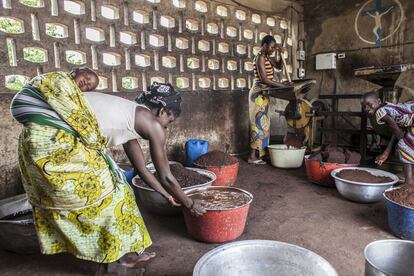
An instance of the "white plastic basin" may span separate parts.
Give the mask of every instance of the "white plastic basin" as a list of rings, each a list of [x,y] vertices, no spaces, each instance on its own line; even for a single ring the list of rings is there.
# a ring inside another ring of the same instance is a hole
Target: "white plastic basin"
[[[288,148],[288,146],[283,144],[276,145],[269,145],[268,147],[270,155],[271,163],[274,167],[281,168],[297,168],[301,167],[303,162],[306,149],[306,147],[299,148]]]

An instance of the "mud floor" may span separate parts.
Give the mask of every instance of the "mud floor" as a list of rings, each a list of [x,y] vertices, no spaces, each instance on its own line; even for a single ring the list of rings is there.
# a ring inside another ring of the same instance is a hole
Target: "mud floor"
[[[248,190],[254,195],[245,232],[238,240],[255,239],[276,240],[295,244],[314,251],[328,260],[337,270],[340,275],[351,276],[364,275],[364,247],[374,240],[395,238],[388,230],[385,207],[383,203],[371,204],[357,204],[341,198],[335,189],[313,185],[306,180],[305,169],[287,170],[277,169],[270,166],[254,166],[240,160],[239,178],[235,186]],[[154,244],[147,250],[157,252],[157,257],[146,265],[146,276],[174,275],[192,275],[192,269],[199,258],[208,251],[218,246],[218,244],[209,244],[196,241],[189,237],[182,217],[166,217],[152,215],[140,208]],[[45,256],[40,254],[30,255],[17,255],[0,250],[0,275],[40,275],[44,276],[69,275],[94,275],[99,265],[89,262],[81,261],[67,254]]]

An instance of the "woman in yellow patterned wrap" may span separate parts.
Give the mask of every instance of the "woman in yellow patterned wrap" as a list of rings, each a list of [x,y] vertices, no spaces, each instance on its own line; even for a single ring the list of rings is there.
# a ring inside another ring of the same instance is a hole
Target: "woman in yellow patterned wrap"
[[[284,87],[284,85],[273,80],[274,72],[274,67],[281,68],[281,63],[276,63],[275,59],[270,57],[276,49],[283,55],[284,49],[281,47],[277,47],[275,39],[271,35],[267,35],[262,40],[262,47],[260,51],[254,59],[254,68],[255,82],[249,93],[250,134],[250,147],[251,149],[248,163],[255,164],[266,164],[266,162],[262,160],[269,144],[270,130],[269,96],[262,90],[269,87]]]
[[[152,258],[156,254],[143,252],[152,242],[136,203],[134,195],[116,164],[106,152],[104,148],[120,143],[124,145],[127,154],[138,172],[150,186],[167,198],[173,204],[177,204],[175,198],[197,215],[201,215],[204,211],[199,202],[189,199],[181,190],[175,178],[171,176],[164,148],[165,144],[165,135],[164,130],[178,115],[170,110],[168,105],[155,111],[132,102],[113,101],[116,97],[97,93],[86,99],[84,92],[96,89],[99,81],[97,75],[89,69],[85,68],[68,73],[60,72],[47,73],[36,77],[18,93],[12,101],[11,110],[14,117],[24,126],[20,136],[19,149],[19,162],[25,190],[29,200],[33,207],[33,214],[42,253],[49,254],[68,252],[81,259],[102,263],[111,263],[116,261],[127,267],[134,267],[140,262]],[[136,139],[140,136],[150,140],[153,161],[160,173],[162,185],[146,169],[142,152]],[[102,105],[102,96],[111,97],[105,107],[107,115],[98,114],[91,108],[97,102]],[[108,124],[112,126],[111,122],[120,123],[119,128],[107,129]],[[132,108],[134,114],[126,114],[122,107]],[[174,105],[180,107],[181,97],[175,97]],[[130,133],[124,132],[127,125],[132,123],[134,129],[129,129]],[[129,118],[133,118],[133,122],[123,122]]]

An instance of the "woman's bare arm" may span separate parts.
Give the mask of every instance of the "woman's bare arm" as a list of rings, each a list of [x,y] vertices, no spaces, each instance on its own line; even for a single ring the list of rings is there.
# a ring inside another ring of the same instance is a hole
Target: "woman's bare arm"
[[[205,209],[201,205],[199,201],[193,200],[188,197],[182,190],[178,182],[172,174],[170,170],[168,159],[166,155],[165,147],[166,139],[164,129],[159,125],[155,125],[149,137],[150,145],[151,156],[156,169],[160,176],[160,180],[164,187],[173,194],[176,198],[178,200],[195,215],[201,215],[205,213]]]
[[[387,146],[387,147],[384,152],[377,157],[375,161],[378,165],[382,165],[388,158],[391,152],[395,142],[396,138],[397,137],[393,134]]]
[[[166,140],[164,131],[161,126],[154,126],[156,128],[150,136],[149,139],[151,156],[156,169],[160,176],[160,180],[164,187],[172,193],[185,207],[190,208],[192,204],[192,200],[184,194],[179,184],[171,172],[168,160],[166,156],[165,149],[165,144]]]
[[[398,125],[389,115],[385,115],[382,119],[382,121],[386,123],[392,130],[393,133],[398,140],[402,139],[403,138],[405,134],[404,132]]]
[[[182,205],[191,210],[189,211],[195,215],[202,215],[206,210],[201,206],[201,202],[198,200],[193,200],[186,195],[182,190],[179,184],[171,172],[165,149],[166,141],[165,129],[161,125],[155,118],[153,114],[147,110],[137,108],[136,117],[135,125],[135,130],[143,137],[148,140],[149,140],[151,157],[159,176],[159,180],[163,188],[175,197]]]
[[[396,136],[393,134],[387,146],[386,150],[389,154],[391,152],[394,146],[395,140],[396,140]]]
[[[276,54],[274,58],[269,58],[269,60],[273,66],[279,70],[281,70],[283,67],[282,57],[281,56],[279,61],[276,61]],[[277,48],[276,52],[277,50],[279,53],[279,55],[283,55],[285,51],[286,50],[282,47],[277,47]]]
[[[144,156],[141,148],[137,140],[131,140],[126,143],[123,146],[125,152],[132,165],[133,165],[138,174],[143,180],[145,182],[156,191],[166,198],[172,203],[173,203],[172,197],[163,187],[151,172],[146,168]]]

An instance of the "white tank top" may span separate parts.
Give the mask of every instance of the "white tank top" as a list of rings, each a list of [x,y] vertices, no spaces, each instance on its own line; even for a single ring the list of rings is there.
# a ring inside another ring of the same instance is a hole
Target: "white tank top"
[[[84,95],[89,105],[96,116],[101,130],[108,140],[107,147],[112,147],[123,144],[131,140],[141,138],[134,128],[135,123],[136,107],[141,106],[148,109],[146,106],[140,105],[132,101],[119,97],[96,92],[85,92]]]

